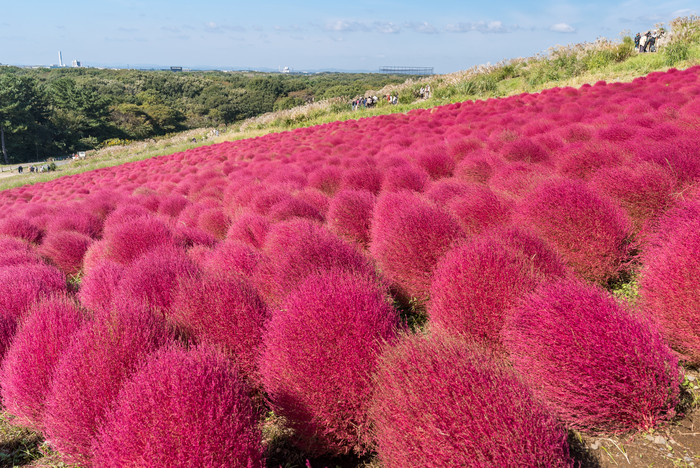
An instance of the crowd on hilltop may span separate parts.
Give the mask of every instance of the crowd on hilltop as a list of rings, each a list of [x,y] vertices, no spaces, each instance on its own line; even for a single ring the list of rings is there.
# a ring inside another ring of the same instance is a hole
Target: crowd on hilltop
[[[370,108],[376,106],[380,99],[376,96],[359,97],[352,100],[351,105],[353,111],[357,110],[360,108]],[[381,98],[391,105],[395,105],[399,103],[399,96],[398,92],[393,92],[384,96]],[[431,94],[431,89],[429,84],[420,88],[418,95],[421,99],[428,99]]]
[[[641,53],[650,52],[657,52],[657,42],[665,35],[665,31],[662,29],[660,30],[647,31],[643,34],[638,32],[634,38],[635,46],[636,50]]]

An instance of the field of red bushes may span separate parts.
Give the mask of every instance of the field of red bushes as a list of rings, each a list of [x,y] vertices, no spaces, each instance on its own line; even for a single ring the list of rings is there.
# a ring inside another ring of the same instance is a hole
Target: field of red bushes
[[[594,84],[343,122],[206,147],[0,192],[0,384],[2,403],[16,423],[41,433],[66,461],[86,466],[219,466],[262,467],[270,457],[261,435],[262,422],[271,412],[284,418],[297,448],[307,457],[375,454],[382,467],[511,466],[573,466],[566,430],[573,429],[592,434],[620,434],[659,428],[677,416],[684,366],[700,365],[700,67],[653,73],[629,83]],[[623,286],[638,293],[631,301],[619,299],[610,292]]]

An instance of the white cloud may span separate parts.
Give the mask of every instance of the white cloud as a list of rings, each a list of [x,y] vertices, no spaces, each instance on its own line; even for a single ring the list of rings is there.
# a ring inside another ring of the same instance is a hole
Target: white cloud
[[[551,31],[562,33],[573,33],[577,30],[576,29],[570,25],[566,23],[559,23],[552,25],[550,28]]]
[[[438,32],[437,28],[433,25],[429,23],[425,22],[413,22],[411,23],[405,23],[404,26],[405,28],[410,29],[416,32],[424,34],[437,34]]]
[[[488,22],[482,21],[472,22],[449,24],[446,28],[447,32],[462,33],[472,32],[489,33],[505,33],[517,30],[519,27],[514,25],[512,26],[506,26],[500,21],[490,21]]]
[[[374,32],[384,34],[395,34],[401,32],[401,27],[395,23],[379,21],[369,22],[365,22],[350,20],[335,20],[325,25],[325,30],[335,32]]]

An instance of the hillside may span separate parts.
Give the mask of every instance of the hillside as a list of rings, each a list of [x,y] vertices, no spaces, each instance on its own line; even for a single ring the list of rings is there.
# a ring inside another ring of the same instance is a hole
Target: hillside
[[[399,105],[391,105],[380,99],[377,106],[351,111],[350,98],[362,94],[361,88],[371,82],[361,78],[360,87],[349,93],[340,86],[332,85],[335,78],[328,76],[322,80],[321,96],[326,88],[342,94],[330,99],[316,99],[313,103],[268,113],[225,127],[206,127],[148,140],[123,144],[117,139],[102,149],[88,152],[89,159],[66,166],[56,173],[40,174],[24,174],[20,177],[10,177],[2,172],[16,171],[17,164],[8,166],[0,165],[0,189],[47,180],[66,175],[171,153],[204,145],[253,137],[265,134],[326,123],[408,111],[476,99],[502,98],[526,92],[531,93],[555,87],[578,86],[599,81],[626,82],[654,71],[664,71],[674,67],[683,69],[700,63],[700,21],[695,17],[675,19],[671,24],[671,33],[659,52],[640,54],[634,51],[632,39],[628,37],[617,43],[601,40],[592,43],[553,47],[547,54],[528,58],[519,58],[494,65],[485,65],[452,74],[413,79],[363,92],[368,96],[383,96],[393,93],[400,93]],[[433,91],[429,99],[420,99],[418,91],[424,85],[430,85]]]

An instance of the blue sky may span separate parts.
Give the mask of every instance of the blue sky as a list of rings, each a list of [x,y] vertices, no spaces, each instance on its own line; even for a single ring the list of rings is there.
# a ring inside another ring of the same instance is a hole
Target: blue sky
[[[202,0],[198,1],[170,0],[66,0],[60,1],[0,0],[0,63],[26,65],[58,63],[58,51],[62,50],[65,63],[77,58],[85,65],[141,66],[146,65],[261,69],[287,66],[295,70],[337,69],[375,71],[383,65],[432,66],[438,74],[462,70],[474,65],[542,52],[552,45],[592,41],[601,36],[617,39],[622,30],[636,31],[650,29],[656,22],[667,22],[676,16],[700,13],[697,0],[555,2],[551,1],[451,1],[446,0],[400,1],[391,0],[338,2],[303,0],[291,2]]]

